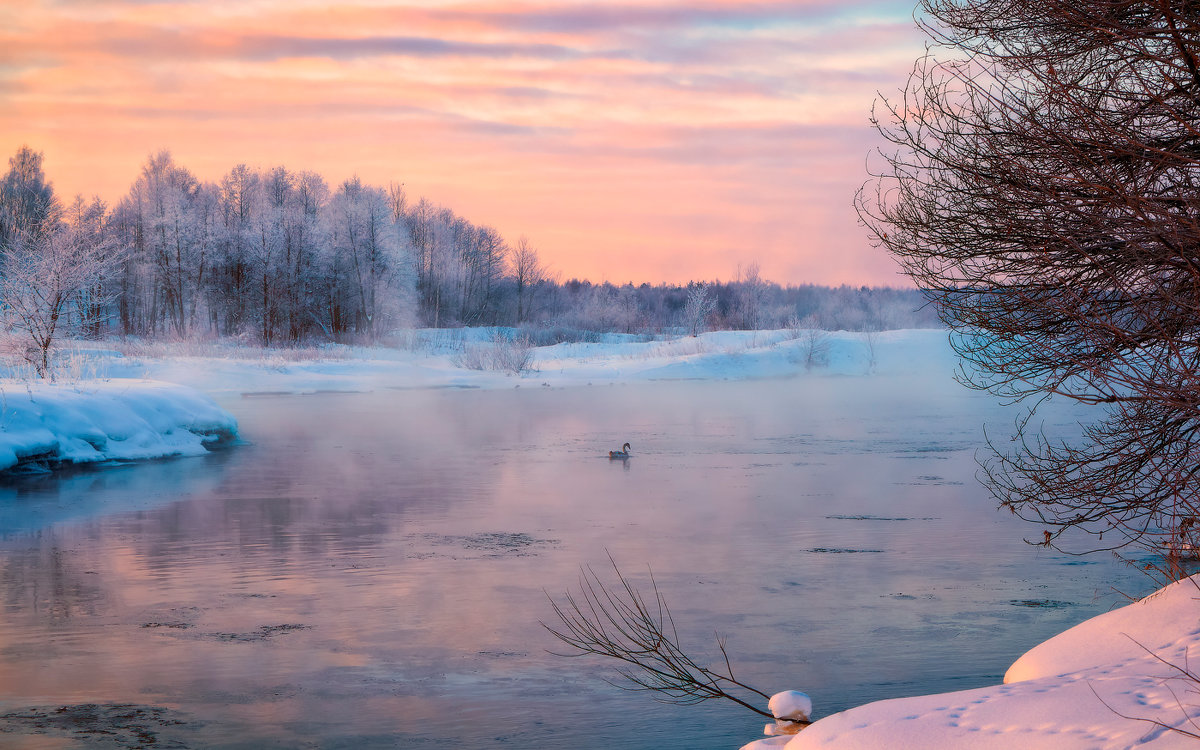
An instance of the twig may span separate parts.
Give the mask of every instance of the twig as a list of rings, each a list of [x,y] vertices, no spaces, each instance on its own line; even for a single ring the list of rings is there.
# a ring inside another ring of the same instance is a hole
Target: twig
[[[617,579],[617,585],[612,587],[604,583],[590,566],[581,568],[579,597],[567,592],[561,604],[546,594],[562,627],[553,627],[543,622],[543,627],[572,650],[568,653],[557,653],[563,656],[597,655],[615,659],[624,664],[616,669],[628,684],[609,683],[622,689],[654,692],[660,702],[690,706],[715,698],[726,699],[767,718],[775,717],[751,703],[752,697],[738,695],[748,693],[769,700],[768,694],[735,678],[724,636],[715,636],[724,666],[720,669],[703,666],[684,651],[669,607],[650,570],[651,591],[646,595],[626,578],[610,555],[609,560]]]

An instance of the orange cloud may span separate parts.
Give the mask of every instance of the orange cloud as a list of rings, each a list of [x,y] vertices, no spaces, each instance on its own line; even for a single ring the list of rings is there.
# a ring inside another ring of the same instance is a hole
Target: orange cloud
[[[317,170],[333,183],[355,173],[374,183],[394,180],[510,237],[525,233],[563,276],[655,282],[732,276],[738,266],[757,260],[768,277],[789,282],[901,283],[890,260],[869,247],[849,205],[873,141],[866,116],[876,91],[896,87],[921,49],[907,3],[888,2],[631,2],[351,4],[334,6],[320,2],[44,2],[0,12],[0,156],[26,144],[45,152],[48,173],[61,194],[95,193],[114,201],[126,191],[149,152],[165,147],[203,179],[217,179],[237,162]]]

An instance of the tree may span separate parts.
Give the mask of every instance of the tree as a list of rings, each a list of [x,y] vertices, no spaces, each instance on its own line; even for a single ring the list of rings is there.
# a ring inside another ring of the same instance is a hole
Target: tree
[[[120,225],[134,229],[124,239],[130,249],[122,278],[125,331],[142,333],[166,329],[179,338],[187,338],[195,324],[198,304],[207,279],[217,232],[216,198],[211,189],[205,189],[191,172],[175,163],[168,151],[161,151],[149,157],[139,176],[118,209]],[[149,308],[133,315],[130,307],[140,305]]]
[[[75,294],[75,318],[78,322],[78,332],[89,339],[98,340],[107,314],[107,303],[111,301],[110,290],[105,288],[105,282],[110,280],[106,277],[116,268],[109,268],[103,273],[93,275],[89,282]],[[108,235],[106,221],[106,204],[96,196],[89,202],[78,195],[65,212],[66,221],[78,236],[78,240],[84,247],[112,249],[112,240]],[[116,266],[115,260],[109,265]]]
[[[521,236],[510,252],[509,260],[512,276],[515,282],[517,301],[516,322],[518,326],[524,323],[531,310],[533,296],[539,286],[549,278],[547,270],[541,261],[537,252],[526,236]]]
[[[398,322],[406,322],[409,317],[409,306],[413,295],[408,253],[403,243],[400,229],[394,222],[387,194],[382,190],[364,185],[357,177],[344,182],[330,203],[331,247],[348,295],[349,309],[353,310],[356,330],[371,342]]]
[[[51,352],[59,338],[82,327],[87,321],[72,313],[85,294],[87,306],[101,305],[105,301],[98,290],[109,288],[104,283],[120,263],[118,255],[87,226],[67,223],[52,231],[22,232],[0,254],[0,267],[4,271],[0,281],[0,300],[3,304],[3,319],[9,329],[21,334],[24,340],[23,355],[41,378],[52,378]]]
[[[855,203],[877,242],[895,254],[908,274],[932,298],[964,363],[965,382],[1031,404],[1010,448],[1000,452],[984,467],[988,483],[1004,507],[1045,526],[1043,543],[1057,545],[1065,531],[1094,533],[1089,548],[1119,548],[1132,544],[1176,553],[1187,548],[1200,516],[1200,90],[1200,7],[1168,0],[1125,2],[1093,0],[924,0],[922,26],[935,42],[898,97],[878,104],[874,124],[889,144]],[[1053,396],[1097,406],[1097,416],[1078,439],[1052,440],[1031,427],[1039,400]]]
[[[250,303],[254,298],[251,275],[252,263],[249,253],[256,239],[253,223],[256,209],[261,207],[260,192],[262,188],[259,175],[244,164],[238,164],[221,180],[219,188],[220,206],[223,222],[221,248],[215,282],[211,288],[213,295],[209,304],[219,331],[229,335],[243,335],[249,322]]]
[[[38,237],[42,233],[53,229],[59,218],[61,207],[56,200],[52,185],[46,181],[42,166],[43,154],[23,145],[9,161],[10,169],[0,181],[0,251],[23,235],[25,239]]]
[[[750,263],[744,269],[738,266],[737,283],[737,309],[741,328],[748,330],[757,330],[760,326],[762,309],[767,286],[761,277],[759,264],[755,261]]]
[[[716,307],[716,297],[712,294],[710,284],[695,282],[688,286],[686,301],[682,311],[683,321],[690,334],[694,336],[703,331]]]

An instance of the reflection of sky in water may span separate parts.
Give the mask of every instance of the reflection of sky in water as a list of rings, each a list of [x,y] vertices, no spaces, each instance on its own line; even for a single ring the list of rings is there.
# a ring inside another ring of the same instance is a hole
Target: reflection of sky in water
[[[1022,544],[1032,528],[994,511],[994,503],[973,480],[982,419],[1004,428],[1011,417],[951,384],[831,378],[788,382],[680,383],[553,390],[395,392],[246,399],[231,404],[249,444],[213,456],[18,481],[0,489],[0,597],[0,712],[53,704],[122,702],[170,707],[185,724],[156,729],[162,736],[198,746],[388,747],[432,739],[488,748],[502,741],[533,747],[733,747],[756,736],[761,721],[728,708],[673,708],[605,686],[608,665],[549,656],[554,643],[537,623],[551,615],[544,596],[574,588],[580,564],[604,565],[608,551],[637,578],[650,563],[689,644],[707,649],[714,629],[727,634],[742,677],[770,691],[794,687],[814,693],[819,715],[871,699],[995,683],[1012,659],[1039,640],[1117,602],[1107,587],[1144,588],[1142,577],[1099,557],[1084,564]],[[611,463],[606,452],[629,440],[634,458]]]

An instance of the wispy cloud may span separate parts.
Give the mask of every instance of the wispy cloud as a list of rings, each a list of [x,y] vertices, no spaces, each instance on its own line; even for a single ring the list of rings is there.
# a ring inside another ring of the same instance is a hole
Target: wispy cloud
[[[525,232],[566,275],[624,277],[637,280],[730,275],[739,263],[758,258],[767,274],[793,281],[895,280],[890,262],[868,249],[848,205],[873,138],[866,117],[876,91],[897,87],[921,47],[911,21],[911,0],[698,0],[560,0],[552,2],[459,1],[326,3],[320,0],[34,0],[31,5],[0,7],[0,150],[11,152],[24,143],[45,151],[51,176],[62,190],[122,194],[148,152],[165,146],[207,180],[242,161],[322,170],[332,181],[358,171],[364,178],[397,179],[513,236]],[[619,276],[605,265],[620,258]]]

